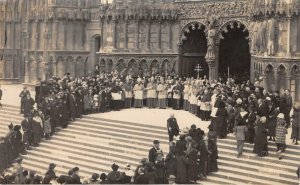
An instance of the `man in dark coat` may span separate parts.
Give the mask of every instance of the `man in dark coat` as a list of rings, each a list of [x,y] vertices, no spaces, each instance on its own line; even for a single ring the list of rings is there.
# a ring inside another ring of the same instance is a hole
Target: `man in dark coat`
[[[24,115],[29,115],[31,110],[33,107],[35,103],[33,99],[34,98],[31,98],[30,94],[27,94],[27,96],[23,103],[24,104],[23,111]]]
[[[284,114],[286,122],[286,127],[289,127],[290,125],[290,112],[292,108],[293,104],[293,101],[291,96],[289,90],[285,90],[285,92],[281,99],[280,106],[280,112]]]
[[[121,184],[122,181],[125,175],[118,171],[119,167],[119,166],[114,163],[111,167],[113,171],[108,174],[107,179],[108,180],[110,184]]]
[[[78,174],[79,174],[79,169],[80,168],[76,167],[71,170],[73,171],[72,178],[72,183],[75,184],[81,184],[80,178]]]
[[[167,126],[169,138],[170,143],[172,141],[173,141],[174,136],[177,136],[179,133],[179,126],[178,126],[176,118],[175,119],[174,114],[171,114],[169,119],[167,121]]]
[[[48,176],[50,181],[56,179],[57,177],[54,171],[54,170],[56,166],[54,163],[53,163],[49,164],[49,166],[48,171],[45,173],[45,177]]]
[[[25,147],[25,149],[29,149],[30,146],[32,142],[32,120],[28,117],[30,116],[25,115],[24,118],[24,119],[21,123],[21,124],[23,131],[23,143]]]
[[[20,109],[21,107],[20,113],[23,114],[24,112],[24,102],[26,99],[28,94],[30,94],[30,93],[27,89],[27,87],[23,87],[23,89],[21,93],[20,92],[19,96],[21,99],[21,104]]]
[[[76,94],[76,105],[77,103],[76,112],[76,117],[81,118],[83,113],[84,107],[84,100],[83,102],[84,95],[81,87],[79,87]]]
[[[256,153],[259,157],[266,156],[268,155],[268,146],[267,135],[268,131],[266,123],[267,122],[267,118],[265,117],[261,117],[257,125],[255,138],[254,142],[254,146],[253,153]]]
[[[163,156],[163,153],[161,149],[160,148],[160,142],[158,140],[154,140],[153,143],[154,146],[149,150],[149,157],[148,155],[149,159],[149,162],[152,162],[154,165],[156,161],[159,154],[162,154]]]
[[[69,112],[70,116],[69,116],[71,121],[74,121],[76,116],[75,117],[76,107],[77,106],[75,92],[74,90],[71,90],[71,93],[69,97]]]

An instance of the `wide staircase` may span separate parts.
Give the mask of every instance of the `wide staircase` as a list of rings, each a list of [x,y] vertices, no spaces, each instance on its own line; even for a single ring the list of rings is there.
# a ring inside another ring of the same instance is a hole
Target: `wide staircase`
[[[167,132],[165,127],[113,120],[114,118],[108,119],[98,118],[94,115],[88,115],[70,124],[67,129],[61,130],[54,135],[51,140],[43,140],[40,146],[28,151],[28,154],[23,156],[23,168],[34,171],[43,176],[47,169],[49,163],[55,163],[57,166],[55,170],[58,175],[66,173],[71,169],[77,165],[80,169],[80,177],[90,177],[92,173],[111,172],[111,164],[115,163],[119,165],[121,170],[129,163],[133,170],[138,165],[141,158],[148,156],[148,151],[151,147],[154,139],[161,140],[161,147],[166,155],[168,151],[168,141]],[[282,160],[278,160],[275,151],[276,148],[273,142],[269,143],[270,156],[262,158],[257,157],[252,153],[253,145],[245,144],[245,150],[243,156],[239,158],[236,157],[236,142],[233,135],[229,135],[227,139],[218,140],[219,160],[218,158],[219,172],[210,174],[206,180],[198,182],[204,184],[295,184],[299,184],[296,175],[296,170],[300,162],[300,146],[289,145]],[[7,126],[11,120],[14,123],[19,123],[21,119],[18,107],[8,106],[0,110],[1,135],[7,133]],[[11,173],[13,168],[9,168],[6,173]]]

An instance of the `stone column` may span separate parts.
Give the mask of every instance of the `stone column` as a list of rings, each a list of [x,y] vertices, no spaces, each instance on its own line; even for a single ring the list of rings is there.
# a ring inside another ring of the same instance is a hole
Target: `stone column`
[[[124,43],[125,51],[128,51],[128,22],[127,18],[124,22]]]
[[[215,61],[214,60],[210,60],[208,61],[207,61],[209,69],[209,80],[211,81],[216,80],[216,74]]]
[[[151,36],[151,19],[150,19],[147,25],[147,33],[146,38],[147,36],[146,41],[146,50],[150,52],[151,50],[150,42]]]
[[[288,74],[286,76],[286,84],[285,88],[289,90],[291,89],[291,85],[290,87],[291,83],[291,76],[292,75]]]
[[[162,21],[161,20],[157,23],[159,23],[159,27],[157,28],[159,28],[158,33],[158,52],[161,52],[162,50],[161,37],[161,33]]]
[[[300,100],[300,75],[297,75],[295,79],[295,100],[298,101]]]
[[[104,34],[103,36],[104,32],[104,19],[101,19],[100,22],[101,35],[100,42],[100,48],[99,53],[102,49],[103,51],[103,44]]]
[[[77,25],[75,20],[74,19],[72,26],[73,30],[72,28],[73,40],[73,50],[76,50],[77,49],[76,44],[77,44],[76,41],[76,25]]]
[[[169,32],[168,30],[169,38],[169,49],[168,47],[169,52],[172,52],[173,48],[172,44],[173,46],[172,37],[173,39],[172,32],[172,23],[170,20],[169,25]]]
[[[29,62],[27,59],[25,62],[25,83],[29,83],[30,81],[30,75],[29,77],[30,73]]]
[[[139,52],[140,51],[139,44],[139,28],[140,20],[136,20],[136,51]]]
[[[57,46],[58,36],[58,20],[54,20],[53,25],[54,29],[53,27],[54,31],[53,34],[52,38],[53,36],[52,48],[53,50],[57,50]]]
[[[274,91],[275,90],[276,91],[280,89],[280,85],[284,85],[285,84],[280,84],[280,81],[277,80],[281,80],[281,77],[278,73],[278,71],[274,71],[274,80],[273,84],[268,84],[271,85],[272,89],[268,89]]]
[[[118,32],[117,27],[117,20],[113,20],[113,50],[117,50],[118,46],[117,48],[117,30]]]
[[[63,43],[62,48],[65,50],[69,48],[66,47],[67,37],[67,32],[68,22],[66,21],[65,20],[63,25],[64,27],[63,39]]]
[[[287,57],[291,57],[291,37],[292,23],[291,25],[292,21],[292,17],[289,16],[287,22],[288,20],[287,31],[287,54],[286,52]]]

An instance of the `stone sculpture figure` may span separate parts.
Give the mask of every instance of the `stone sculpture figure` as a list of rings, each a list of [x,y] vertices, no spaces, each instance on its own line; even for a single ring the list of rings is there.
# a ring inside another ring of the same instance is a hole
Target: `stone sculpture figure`
[[[214,52],[215,46],[215,39],[216,31],[213,27],[213,24],[211,23],[209,23],[209,28],[207,36],[207,42],[208,46],[207,53],[205,57],[206,59],[210,60],[214,60],[215,58],[215,50]]]
[[[257,47],[258,41],[257,43],[258,38],[259,24],[258,22],[252,22],[250,26],[250,27],[252,31],[252,37],[251,48],[251,52],[252,54],[256,54],[258,50],[258,45]]]

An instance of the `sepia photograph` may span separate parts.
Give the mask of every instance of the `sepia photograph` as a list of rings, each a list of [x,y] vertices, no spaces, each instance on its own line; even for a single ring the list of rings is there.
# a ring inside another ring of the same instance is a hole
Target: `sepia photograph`
[[[300,185],[300,0],[0,0],[0,184],[172,184],[235,185],[246,184],[269,185]]]

